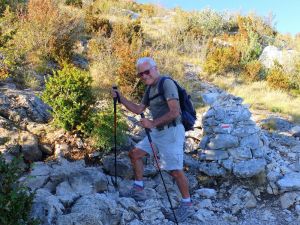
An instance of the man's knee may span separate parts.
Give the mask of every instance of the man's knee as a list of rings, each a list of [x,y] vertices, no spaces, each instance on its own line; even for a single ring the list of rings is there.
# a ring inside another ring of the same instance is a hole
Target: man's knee
[[[170,173],[171,176],[176,179],[177,178],[184,176],[184,174],[182,170],[172,170]]]
[[[133,148],[135,149],[130,150],[128,154],[130,159],[131,159],[132,162],[134,162],[142,158],[145,154],[144,152],[137,148]]]

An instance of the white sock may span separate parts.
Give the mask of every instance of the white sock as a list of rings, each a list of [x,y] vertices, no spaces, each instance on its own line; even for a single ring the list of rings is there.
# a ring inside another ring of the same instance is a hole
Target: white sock
[[[191,202],[191,198],[182,198],[182,200],[181,201],[185,203],[187,203]]]
[[[134,183],[135,184],[141,187],[144,187],[144,185],[143,181],[139,181],[135,180]]]

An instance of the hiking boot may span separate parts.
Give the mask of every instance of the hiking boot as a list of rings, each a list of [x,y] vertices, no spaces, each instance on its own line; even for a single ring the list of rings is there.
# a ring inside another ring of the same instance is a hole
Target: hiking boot
[[[178,208],[176,210],[175,208],[175,213],[177,221],[178,222],[183,222],[195,212],[193,208],[193,206],[192,202],[184,203],[186,202],[181,202]],[[176,222],[174,216],[173,212],[172,211],[170,212],[165,213],[165,218],[174,222]]]
[[[120,193],[121,198],[122,197],[126,197],[135,199],[137,201],[142,201],[146,200],[147,197],[145,192],[144,187],[138,186],[140,185],[133,184],[133,186],[129,191],[122,193]]]

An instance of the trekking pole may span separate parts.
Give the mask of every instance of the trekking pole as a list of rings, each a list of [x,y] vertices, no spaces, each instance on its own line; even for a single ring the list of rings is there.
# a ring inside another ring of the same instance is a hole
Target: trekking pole
[[[117,86],[113,86],[113,91],[114,89],[117,95],[117,96],[113,98],[114,112],[114,161],[115,175],[115,179],[114,186],[117,187],[117,121],[116,108],[117,102],[120,103],[120,99],[119,95],[117,91]]]
[[[156,164],[157,167],[161,178],[167,195],[169,203],[170,203],[171,209],[173,213],[175,221],[176,224],[178,225],[178,223],[173,206],[171,200],[171,199],[167,190],[167,188],[163,177],[162,174],[159,164],[158,159],[156,153],[154,149],[154,147],[151,136],[150,135],[150,130],[149,128],[145,128],[146,134],[147,136],[152,150]],[[145,118],[144,113],[141,113],[141,118]]]

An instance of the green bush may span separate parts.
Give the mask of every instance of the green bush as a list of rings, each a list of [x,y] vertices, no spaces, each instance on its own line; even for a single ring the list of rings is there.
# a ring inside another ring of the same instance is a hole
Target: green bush
[[[31,219],[30,218],[30,212],[32,204],[33,199],[33,195],[29,193],[28,189],[18,183],[17,181],[21,175],[20,163],[21,159],[16,157],[11,163],[6,163],[0,151],[0,224],[7,225],[28,225],[39,224]]]
[[[55,74],[46,81],[45,89],[42,95],[42,99],[52,107],[53,112],[52,112],[55,122],[61,127],[67,130],[73,130],[79,127],[83,123],[87,120],[90,110],[91,106],[94,102],[94,100],[91,89],[91,84],[92,80],[89,74],[72,66],[68,65],[64,65],[63,69],[53,73]]]
[[[94,145],[102,150],[107,152],[111,150],[114,146],[114,113],[112,107],[109,107],[91,115],[89,120],[86,124],[84,130],[86,130],[87,134],[92,137],[94,141]],[[118,111],[117,113],[116,130],[117,144],[118,146],[123,145],[126,141],[126,132],[128,129],[126,122],[122,113]]]
[[[262,47],[260,43],[259,42],[259,35],[256,33],[252,31],[249,31],[245,46],[242,46],[241,51],[242,54],[241,59],[241,63],[243,64],[247,64],[247,63],[258,59],[262,51]]]

